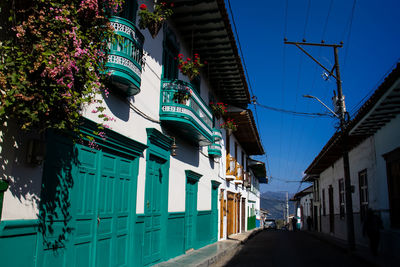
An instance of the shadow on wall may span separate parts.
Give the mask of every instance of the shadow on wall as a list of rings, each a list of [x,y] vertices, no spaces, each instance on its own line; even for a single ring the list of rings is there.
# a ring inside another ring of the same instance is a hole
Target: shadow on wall
[[[69,233],[74,229],[70,226],[71,219],[70,208],[71,210],[70,194],[74,184],[72,172],[74,166],[78,166],[77,152],[77,148],[73,145],[73,141],[66,138],[63,138],[52,133],[48,133],[46,159],[43,175],[42,191],[41,198],[39,215],[40,227],[40,231],[43,236],[44,248],[56,250],[64,247]]]
[[[30,139],[41,139],[38,133],[30,133],[18,131],[15,124],[10,123],[6,126],[0,126],[0,179],[9,182],[9,187],[7,191],[11,194],[13,198],[18,200],[21,205],[16,207],[7,206],[7,199],[4,199],[3,208],[3,217],[14,219],[24,216],[23,219],[33,219],[36,215],[40,199],[39,199],[41,183],[42,170],[41,166],[27,164],[26,160],[27,148],[27,144]]]
[[[130,98],[125,97],[114,90],[113,89],[107,97],[104,93],[102,94],[105,104],[106,104],[108,109],[112,112],[113,116],[117,117],[119,119],[126,122],[129,121],[130,111],[129,101],[135,102],[134,101],[134,97],[130,97]]]
[[[199,152],[194,153],[193,150],[194,145],[181,138],[176,137],[176,143],[178,147],[176,151],[177,155],[173,156],[178,160],[192,166],[197,167],[199,166]],[[174,134],[169,133],[168,135],[170,136],[174,136]]]

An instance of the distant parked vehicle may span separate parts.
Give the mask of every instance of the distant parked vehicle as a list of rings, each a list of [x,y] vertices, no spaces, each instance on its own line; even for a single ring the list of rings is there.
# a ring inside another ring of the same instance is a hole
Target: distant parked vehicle
[[[282,225],[281,230],[286,231],[288,230],[287,226],[283,226]]]
[[[265,219],[264,224],[264,229],[277,229],[276,222],[274,219]]]

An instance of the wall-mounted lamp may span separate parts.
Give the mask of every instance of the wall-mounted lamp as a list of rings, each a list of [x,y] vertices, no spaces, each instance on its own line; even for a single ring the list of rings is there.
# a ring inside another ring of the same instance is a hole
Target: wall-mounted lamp
[[[177,155],[176,152],[177,148],[178,150],[178,145],[177,147],[175,137],[171,137],[173,138],[173,142],[171,146],[171,154],[172,156],[176,156]]]
[[[28,164],[39,165],[42,163],[45,157],[46,149],[45,142],[41,140],[35,139],[29,139],[27,147],[26,160]]]

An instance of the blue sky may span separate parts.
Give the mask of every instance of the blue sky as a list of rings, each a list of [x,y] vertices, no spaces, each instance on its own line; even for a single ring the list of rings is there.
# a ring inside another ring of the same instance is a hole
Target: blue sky
[[[339,49],[339,60],[347,109],[352,115],[360,106],[360,101],[373,92],[400,57],[400,25],[399,20],[400,0],[359,0],[355,2],[351,0],[290,0],[258,1],[249,2],[236,0],[230,1],[249,77],[251,88],[259,103],[263,105],[303,112],[325,112],[324,107],[312,99],[302,98],[303,94],[315,95],[332,108],[331,98],[336,87],[335,79],[325,81],[322,77],[323,70],[295,46],[283,44],[284,36],[290,41],[300,41],[305,39],[309,42],[320,42],[323,38],[326,43],[335,43],[344,42],[344,47]],[[259,130],[268,159],[270,183],[261,187],[261,191],[282,191],[297,192],[300,183],[287,181],[300,181],[304,171],[336,130],[337,121],[333,118],[301,117],[273,111],[257,106]],[[333,48],[304,47],[330,69],[334,64]],[[265,156],[257,158],[266,162]],[[229,2],[225,1],[229,14]]]

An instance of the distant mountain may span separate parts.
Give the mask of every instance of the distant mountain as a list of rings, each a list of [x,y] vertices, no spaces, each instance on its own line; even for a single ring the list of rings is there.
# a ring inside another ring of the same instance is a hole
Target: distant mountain
[[[269,191],[262,193],[260,196],[260,204],[261,208],[269,211],[271,215],[270,214],[269,218],[277,219],[281,219],[285,218],[283,216],[285,207],[286,197],[286,193],[284,192],[276,192]],[[294,214],[294,208],[295,210],[294,204],[293,202],[289,201],[289,214]],[[289,193],[288,197],[289,199],[295,195]]]

